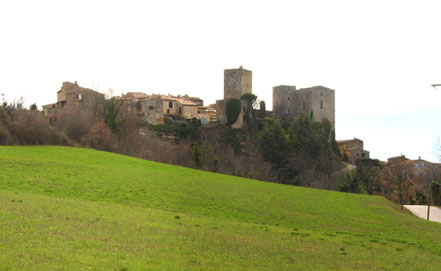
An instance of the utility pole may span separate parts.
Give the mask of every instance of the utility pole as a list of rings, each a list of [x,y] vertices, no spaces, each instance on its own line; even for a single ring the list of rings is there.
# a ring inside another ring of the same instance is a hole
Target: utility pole
[[[429,220],[430,214],[430,210],[431,198],[432,190],[430,185],[429,190],[429,198],[428,203],[427,216],[427,220]]]

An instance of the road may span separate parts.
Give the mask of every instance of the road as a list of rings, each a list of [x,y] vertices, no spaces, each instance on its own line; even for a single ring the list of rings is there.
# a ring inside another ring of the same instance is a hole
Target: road
[[[335,178],[335,177],[343,175],[349,171],[355,168],[357,166],[347,163],[342,162],[344,163],[342,164],[345,164],[345,167],[333,173],[333,177]]]
[[[427,219],[427,205],[404,205],[404,207],[411,211],[414,215],[418,217],[423,219]],[[429,220],[432,221],[436,222],[441,223],[441,209],[438,207],[431,206],[430,209],[430,213]]]

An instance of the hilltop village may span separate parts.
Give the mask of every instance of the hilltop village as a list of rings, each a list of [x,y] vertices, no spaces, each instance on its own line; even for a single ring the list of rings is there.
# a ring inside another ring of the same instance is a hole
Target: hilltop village
[[[92,148],[165,163],[272,182],[357,193],[378,194],[400,203],[424,203],[432,195],[427,193],[428,176],[438,176],[441,166],[421,159],[409,160],[403,156],[393,157],[386,162],[370,158],[370,152],[365,150],[363,140],[356,138],[336,141],[335,136],[335,90],[322,86],[303,88],[287,85],[273,86],[272,111],[266,110],[265,101],[259,101],[253,93],[253,80],[252,71],[240,68],[224,70],[224,96],[213,104],[205,105],[201,98],[186,94],[177,95],[136,92],[128,92],[119,96],[106,98],[104,94],[81,86],[76,82],[64,82],[57,94],[57,102],[43,106],[43,115],[39,112],[36,105],[28,110],[19,105],[4,102],[0,107],[0,145],[62,145]],[[441,203],[441,191],[433,197]]]
[[[202,125],[215,125],[228,123],[226,108],[230,100],[240,100],[240,111],[234,123],[230,123],[233,128],[243,128],[247,119],[247,114],[252,111],[258,111],[244,96],[252,94],[252,72],[241,67],[237,69],[225,69],[224,74],[224,97],[213,104],[205,106],[203,100],[197,97],[192,97],[186,94],[177,96],[160,94],[148,94],[141,92],[128,92],[112,99],[122,103],[124,110],[135,112],[146,122],[153,125],[163,124],[165,119],[171,119],[181,121],[199,120]],[[308,88],[296,89],[297,86],[281,85],[273,87],[273,112],[265,110],[265,104],[262,100],[259,105],[265,111],[262,117],[269,116],[276,118],[290,117],[294,118],[300,115],[305,115],[318,122],[324,119],[329,120],[334,130],[335,126],[335,90],[322,86],[317,86]],[[57,94],[57,102],[43,106],[43,113],[50,117],[56,116],[57,112],[66,107],[75,106],[92,109],[102,107],[105,101],[105,95],[93,90],[79,86],[77,82],[64,82]],[[369,152],[363,149],[363,142],[359,139],[355,138],[348,140],[343,140],[338,142],[341,151],[347,161],[354,164],[358,158],[369,158]]]
[[[129,92],[118,97],[112,98],[124,103],[126,110],[135,110],[149,123],[154,125],[163,123],[165,118],[170,118],[176,120],[190,120],[194,118],[200,120],[202,125],[214,122],[227,123],[225,108],[227,102],[233,99],[241,100],[242,109],[239,116],[233,126],[239,128],[243,127],[245,114],[248,110],[248,100],[242,99],[243,95],[252,93],[252,72],[241,67],[237,69],[228,69],[224,71],[224,98],[211,105],[205,106],[203,100],[197,97],[191,97],[187,95],[180,95],[176,96],[160,94],[148,94],[141,92]],[[331,89],[321,86],[299,89],[294,86],[281,85],[273,87],[273,112],[267,112],[274,117],[280,118],[284,116],[290,116],[294,117],[304,113],[317,122],[327,118],[335,128],[335,91]],[[43,111],[47,116],[56,115],[57,111],[67,106],[75,105],[90,108],[102,106],[105,100],[103,93],[79,86],[77,82],[64,82],[57,94],[57,102],[43,106]]]

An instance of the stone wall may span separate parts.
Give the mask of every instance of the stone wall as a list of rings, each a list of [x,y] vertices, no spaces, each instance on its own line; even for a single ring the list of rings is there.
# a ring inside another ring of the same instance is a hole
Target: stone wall
[[[353,138],[355,139],[347,140],[341,140],[337,141],[338,144],[341,150],[344,151],[342,150],[354,149],[354,148],[362,150],[364,146],[363,145],[363,141],[357,138]]]
[[[224,70],[224,99],[239,99],[244,94],[248,93],[252,93],[252,72],[248,70],[242,68],[237,69],[232,69]]]
[[[308,116],[312,116],[314,121],[320,122],[324,119],[328,119],[334,128],[335,126],[335,94],[334,90],[322,86],[300,89],[296,90],[295,86],[280,85],[273,88],[273,113],[274,117],[279,118],[285,116],[297,116],[300,114],[304,114]]]
[[[232,99],[227,99],[229,100],[217,100],[216,103],[217,110],[216,111],[217,116],[216,114],[217,119],[219,122],[224,124],[228,122],[226,111],[226,106],[227,102]],[[242,127],[245,123],[246,112],[248,108],[248,100],[240,100],[241,104],[241,111],[236,122],[231,126],[234,128],[242,128]]]
[[[145,100],[140,101],[140,102],[142,109],[143,115],[143,119],[149,123],[154,125],[163,123],[164,121],[164,114],[163,103],[162,99],[158,96],[157,97],[153,97]]]
[[[290,114],[292,108],[291,108],[293,104],[291,100],[293,94],[297,87],[293,86],[281,85],[279,86],[273,87],[273,114],[280,117],[286,114]]]
[[[179,106],[176,100],[162,99],[163,106],[162,106],[164,115],[165,114],[173,114],[178,115],[179,113]]]
[[[216,103],[216,118],[219,122],[223,124],[227,123],[227,118],[225,109],[226,107],[226,100],[217,100]]]
[[[331,89],[322,86],[310,87],[312,88],[299,89],[299,94],[303,94],[303,99],[301,99],[302,105],[301,105],[303,110],[303,101],[307,104],[306,108],[307,108],[308,113],[313,115],[313,120],[320,122],[324,119],[328,119],[331,123],[333,128],[335,125],[335,91]]]
[[[365,150],[364,149],[363,141],[357,138],[353,138],[355,139],[347,140],[343,140],[337,141],[340,150],[343,155],[344,159],[345,160],[346,160],[350,163],[355,164],[356,160],[363,158],[369,158],[369,152]]]
[[[243,94],[252,94],[252,72],[241,67],[238,69],[232,69],[224,70],[224,100],[216,100],[216,116],[218,121],[223,124],[227,123],[227,118],[225,110],[227,102],[232,99],[240,99]],[[244,117],[245,115],[244,108],[247,108],[248,102],[241,99],[242,109],[237,121],[231,127],[237,128],[241,128],[244,124]]]
[[[196,118],[198,114],[198,106],[196,105],[182,105],[182,117],[187,118]]]
[[[44,114],[54,116],[58,113],[58,111],[66,106],[81,106],[85,108],[94,110],[98,111],[103,109],[104,104],[105,100],[104,94],[85,88],[81,87],[76,83],[67,82],[63,82],[61,89],[57,93],[57,103],[42,106]]]

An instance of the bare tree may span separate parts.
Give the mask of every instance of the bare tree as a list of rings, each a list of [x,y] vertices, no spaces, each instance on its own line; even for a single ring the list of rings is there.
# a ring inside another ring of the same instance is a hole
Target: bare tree
[[[113,88],[109,88],[105,94],[105,99],[109,100],[110,99],[113,97],[114,97],[114,90]]]
[[[410,186],[408,176],[405,165],[402,163],[399,164],[391,165],[383,170],[382,180],[383,193],[387,193],[385,195],[392,199],[395,197],[397,198],[400,205],[400,209],[403,210],[403,204],[408,201],[409,197],[409,188]]]
[[[437,180],[441,176],[439,167],[431,163],[427,165],[427,169],[424,173],[423,181],[423,185],[424,185],[429,197],[428,199],[427,220],[429,220],[430,216],[430,208],[432,200],[432,190],[433,184],[441,185]]]
[[[54,126],[65,133],[68,137],[80,143],[88,134],[90,130],[97,121],[93,111],[78,107],[73,106],[64,108],[59,113],[55,122],[54,121]]]

